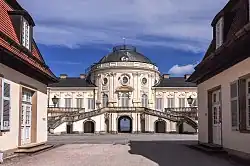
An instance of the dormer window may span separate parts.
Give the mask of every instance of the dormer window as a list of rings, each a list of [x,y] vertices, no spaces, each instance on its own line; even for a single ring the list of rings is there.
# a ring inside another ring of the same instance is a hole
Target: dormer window
[[[22,45],[28,49],[30,48],[30,27],[28,22],[24,19],[23,20],[22,36]]]
[[[220,47],[223,43],[223,39],[224,35],[223,36],[224,23],[224,19],[222,16],[218,21],[216,25],[216,49]]]

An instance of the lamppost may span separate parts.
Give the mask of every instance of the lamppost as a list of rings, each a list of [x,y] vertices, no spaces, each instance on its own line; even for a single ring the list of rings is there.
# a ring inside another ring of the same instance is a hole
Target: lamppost
[[[52,101],[54,105],[55,108],[59,100],[59,97],[58,99],[55,95],[52,99]]]
[[[187,98],[188,103],[190,107],[192,106],[193,102],[194,99],[190,96],[188,97],[190,98]]]

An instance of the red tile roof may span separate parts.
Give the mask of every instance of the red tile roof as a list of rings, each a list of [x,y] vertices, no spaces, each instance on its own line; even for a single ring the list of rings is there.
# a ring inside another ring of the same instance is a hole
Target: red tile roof
[[[32,43],[31,52],[37,61],[27,55],[23,52],[19,50],[13,46],[8,43],[4,38],[0,37],[0,46],[2,46],[6,49],[27,62],[38,69],[42,72],[46,74],[50,77],[55,78],[55,75],[51,72],[52,71],[44,66],[46,66],[45,64],[43,65],[44,62],[42,57],[33,40]],[[13,11],[13,10],[4,0],[0,0],[0,32],[4,33],[7,36],[15,42],[20,45],[20,43],[18,39],[15,31],[10,17],[8,13],[8,11]]]

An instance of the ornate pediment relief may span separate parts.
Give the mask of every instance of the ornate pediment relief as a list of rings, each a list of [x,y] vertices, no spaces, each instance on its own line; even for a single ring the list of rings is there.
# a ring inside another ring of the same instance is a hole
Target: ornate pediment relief
[[[174,92],[169,92],[171,93],[168,93],[167,97],[170,98],[174,97]]]
[[[72,93],[67,92],[65,95],[65,97],[72,97]]]
[[[130,86],[123,85],[123,86],[118,87],[116,90],[116,92],[130,92],[135,91],[133,90],[135,89]]]
[[[83,93],[78,92],[76,95],[78,97],[83,97]]]
[[[186,93],[185,92],[181,92],[179,95],[179,97],[186,97]]]

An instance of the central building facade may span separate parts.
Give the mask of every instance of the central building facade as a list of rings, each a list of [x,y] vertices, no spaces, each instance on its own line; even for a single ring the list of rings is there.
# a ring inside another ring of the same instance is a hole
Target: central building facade
[[[63,121],[52,127],[54,133],[73,132],[103,132],[107,133],[128,132],[175,132],[179,130],[192,132],[196,131],[192,127],[184,123],[179,124],[178,121],[163,117],[157,114],[165,113],[167,109],[186,110],[197,105],[197,89],[195,84],[186,82],[188,75],[181,77],[171,77],[167,74],[161,74],[157,66],[149,59],[140,53],[132,46],[123,45],[114,47],[112,52],[102,58],[99,62],[92,65],[86,74],[81,74],[80,77],[69,77],[65,74],[61,75],[58,83],[51,84],[48,89],[49,101],[49,115],[56,124],[55,116],[63,116],[63,112],[68,114],[78,113],[87,115],[80,118],[75,118],[70,121]],[[153,111],[153,114],[141,114],[146,109]],[[187,99],[191,97],[193,101],[191,105],[188,104]]]

